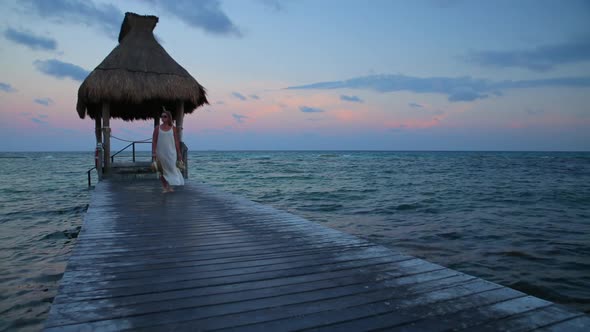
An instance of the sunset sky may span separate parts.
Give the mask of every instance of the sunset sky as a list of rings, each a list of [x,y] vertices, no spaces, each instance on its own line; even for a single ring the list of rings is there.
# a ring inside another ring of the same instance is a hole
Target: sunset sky
[[[0,151],[92,151],[94,147],[94,120],[80,119],[75,110],[78,89],[84,78],[117,46],[117,38],[125,11],[160,17],[154,34],[169,54],[207,88],[209,103],[185,118],[184,139],[190,150],[541,150],[590,151],[590,1],[547,1],[419,0],[415,1],[269,0],[142,0],[117,1],[79,0],[2,1],[0,22]],[[112,121],[112,135],[129,140],[150,139],[153,121]],[[124,145],[115,141],[115,148]]]

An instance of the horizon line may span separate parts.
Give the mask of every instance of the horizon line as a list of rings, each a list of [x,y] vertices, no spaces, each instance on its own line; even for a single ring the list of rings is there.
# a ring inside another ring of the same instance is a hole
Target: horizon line
[[[590,150],[499,150],[487,149],[478,150],[464,149],[450,150],[442,149],[438,150],[434,149],[424,149],[404,150],[362,149],[198,149],[196,150],[190,150],[187,152],[268,152],[524,152],[567,153],[589,153]],[[0,151],[0,153],[65,153],[93,153],[95,150],[61,150],[45,151],[22,150],[18,151]],[[136,152],[149,152],[152,150],[136,150]]]

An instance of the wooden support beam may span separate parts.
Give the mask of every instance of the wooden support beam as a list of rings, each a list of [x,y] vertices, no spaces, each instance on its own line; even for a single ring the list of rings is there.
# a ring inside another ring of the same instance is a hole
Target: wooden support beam
[[[104,142],[103,141],[104,160],[104,170],[109,174],[111,165],[110,154],[111,151],[110,146],[110,135],[111,131],[110,124],[110,108],[108,102],[103,102],[102,105],[103,132],[103,136]]]
[[[176,106],[175,119],[178,135],[181,142],[183,141],[182,138],[183,129],[184,109],[184,102],[182,101],[178,101]]]
[[[102,121],[101,114],[99,114],[95,119],[95,129],[96,143],[101,143],[102,145]]]
[[[96,138],[95,165],[97,170],[98,180],[102,180],[103,176],[103,156],[104,154],[102,142],[102,117],[101,119],[102,114],[98,114],[95,119],[95,134]]]
[[[185,164],[185,168],[182,172],[184,179],[188,178],[188,149],[183,141],[183,131],[184,109],[184,101],[177,101],[176,107],[175,118],[176,125],[181,148],[182,158],[181,158]]]

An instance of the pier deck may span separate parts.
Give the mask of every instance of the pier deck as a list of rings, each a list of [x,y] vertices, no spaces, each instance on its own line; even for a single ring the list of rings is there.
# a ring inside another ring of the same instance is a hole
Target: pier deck
[[[172,193],[162,195],[158,180],[120,183],[104,181],[97,184],[76,245],[72,253],[45,326],[45,331],[111,330],[140,329],[146,331],[199,330],[283,331],[288,330],[357,331],[380,329],[406,331],[472,330],[477,331],[586,331],[590,330],[590,316],[547,301],[389,249],[301,218],[221,191],[206,185],[192,182]]]

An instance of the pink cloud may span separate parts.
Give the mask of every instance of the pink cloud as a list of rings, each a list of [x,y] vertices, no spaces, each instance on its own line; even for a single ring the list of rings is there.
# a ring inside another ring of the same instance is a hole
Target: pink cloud
[[[522,129],[526,127],[526,125],[521,122],[515,121],[511,121],[507,126],[512,129]]]
[[[410,119],[394,121],[388,121],[384,122],[384,127],[392,129],[397,129],[401,128],[406,129],[423,129],[435,127],[439,126],[441,122],[442,118],[440,116],[424,120]]]
[[[338,110],[333,112],[337,120],[343,122],[364,122],[367,120],[366,115],[358,111],[348,110]]]
[[[288,132],[304,130],[371,130],[389,128],[420,129],[436,127],[442,125],[452,127],[465,127],[468,123],[460,122],[461,114],[472,110],[472,106],[456,104],[446,105],[441,109],[436,105],[421,100],[422,109],[409,111],[391,109],[390,104],[380,105],[368,101],[363,104],[349,105],[344,109],[338,93],[320,93],[308,91],[285,91],[281,90],[257,93],[261,99],[241,101],[226,99],[224,103],[211,106],[211,112],[198,112],[193,115],[197,119],[191,120],[192,116],[185,121],[185,129],[194,132],[205,130],[216,130],[224,128],[234,131],[252,131],[262,132],[281,131]],[[325,112],[314,114],[310,114],[299,111],[302,106],[321,109]],[[248,117],[248,121],[238,124],[232,114],[240,114]],[[316,121],[309,121],[311,117]]]
[[[251,115],[254,119],[255,118],[263,117],[267,115],[279,113],[283,111],[283,108],[278,104],[273,104],[265,104],[257,105],[248,109],[251,110]]]

